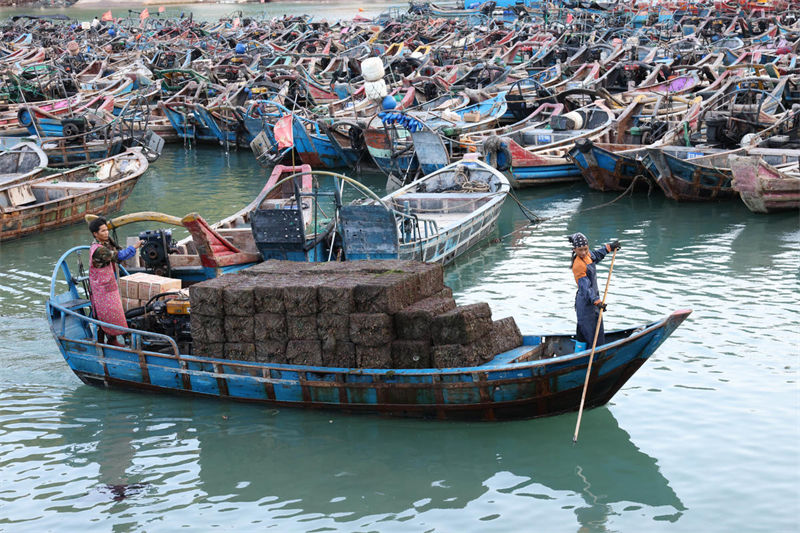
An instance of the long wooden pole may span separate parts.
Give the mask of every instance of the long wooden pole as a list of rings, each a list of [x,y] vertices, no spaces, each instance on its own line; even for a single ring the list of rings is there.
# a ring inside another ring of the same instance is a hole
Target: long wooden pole
[[[597,321],[595,333],[585,378],[578,415],[576,426],[573,438],[573,443],[577,442],[580,426],[590,375],[600,327],[602,323],[603,311],[602,304],[605,304],[617,250],[616,248],[613,252],[607,280]]]

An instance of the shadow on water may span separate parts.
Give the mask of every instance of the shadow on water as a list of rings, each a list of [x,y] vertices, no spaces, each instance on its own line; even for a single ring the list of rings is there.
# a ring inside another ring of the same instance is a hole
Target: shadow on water
[[[232,403],[145,395],[81,386],[64,396],[60,408],[66,422],[62,436],[74,451],[68,461],[95,462],[99,465],[98,489],[116,501],[168,492],[173,474],[164,464],[173,462],[196,478],[182,481],[203,492],[202,501],[224,501],[229,506],[266,501],[286,514],[319,515],[346,522],[377,515],[395,516],[404,512],[464,508],[473,501],[496,494],[522,499],[535,508],[538,501],[573,497],[577,526],[603,531],[609,516],[624,510],[652,508],[661,515],[653,519],[677,521],[686,508],[659,470],[656,459],[639,450],[606,407],[585,413],[579,444],[571,444],[575,416],[496,424],[443,423],[267,408]]]

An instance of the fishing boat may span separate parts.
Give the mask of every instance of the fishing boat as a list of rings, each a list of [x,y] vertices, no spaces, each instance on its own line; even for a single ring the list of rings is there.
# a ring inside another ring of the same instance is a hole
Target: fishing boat
[[[276,165],[265,185],[253,201],[236,212],[215,223],[209,224],[198,213],[191,213],[181,218],[154,212],[141,212],[126,214],[108,221],[109,230],[116,230],[128,224],[147,222],[182,227],[190,233],[189,237],[173,242],[171,230],[163,229],[152,230],[140,235],[145,237],[146,242],[142,252],[122,264],[130,273],[143,272],[180,279],[185,283],[193,283],[237,271],[263,261],[252,235],[251,218],[253,212],[262,209],[274,209],[286,216],[291,212],[298,212],[306,225],[310,223],[312,208],[311,199],[303,195],[310,195],[312,186],[311,169],[308,165],[290,166]],[[297,196],[303,198],[298,205]],[[283,179],[294,175],[292,180]]]
[[[435,263],[447,264],[487,237],[494,227],[510,187],[505,176],[472,154],[380,198],[357,181],[339,174],[312,172],[315,177],[328,175],[334,179],[334,186],[313,196],[315,209],[327,208],[321,200],[323,196],[331,201],[330,208],[336,215],[314,214],[315,223],[303,229],[299,214],[282,212],[277,209],[261,209],[251,215],[255,243],[264,259],[282,259],[308,261],[383,259],[410,259]],[[346,204],[342,202],[342,183],[349,183],[361,193],[362,197]]]
[[[6,186],[21,183],[32,179],[44,170],[48,163],[47,157],[41,149],[33,143],[24,142],[18,142],[9,148],[0,152],[0,186]]]
[[[180,332],[174,335],[108,324],[94,318],[79,255],[88,252],[88,245],[67,250],[55,266],[45,307],[51,333],[71,371],[84,383],[101,387],[184,394],[199,397],[244,401],[276,406],[335,410],[348,413],[367,413],[446,420],[500,420],[536,418],[578,410],[590,360],[590,350],[571,335],[532,334],[523,336],[521,346],[498,354],[482,365],[464,367],[411,369],[351,368],[252,362],[192,354],[188,313],[167,314],[167,306],[160,306],[164,314],[149,319],[171,321]],[[651,323],[606,333],[607,343],[594,350],[584,407],[599,407],[609,400],[688,316],[691,310],[680,310]],[[119,347],[97,340],[101,325],[128,333],[131,339]]]
[[[106,214],[120,209],[141,176],[147,170],[149,163],[140,148],[133,148],[121,154],[99,161],[95,164],[76,168],[60,173],[37,178],[13,185],[0,186],[0,241],[14,239],[83,221],[86,213]]]
[[[738,191],[741,198],[750,211],[757,213],[772,213],[782,211],[800,209],[800,169],[796,163],[783,166],[772,166],[758,156],[730,156],[730,166],[733,177],[733,188]]]

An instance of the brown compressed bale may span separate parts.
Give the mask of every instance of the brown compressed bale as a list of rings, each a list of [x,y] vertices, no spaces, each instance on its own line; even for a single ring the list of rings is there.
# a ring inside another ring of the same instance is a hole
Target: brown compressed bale
[[[379,346],[365,346],[356,344],[355,348],[356,368],[383,369],[392,368],[391,344]]]
[[[440,292],[445,288],[444,283],[443,268],[441,264],[423,263],[416,263],[412,270],[417,274],[418,280],[420,297],[425,298],[433,296]]]
[[[453,293],[452,289],[448,287],[444,287],[442,290],[434,294],[432,297],[437,298],[441,298],[452,299],[453,297]]]
[[[220,343],[226,341],[224,321],[222,317],[202,315],[192,312],[190,319],[193,342],[194,341],[205,343]]]
[[[256,362],[273,363],[287,363],[286,352],[287,343],[285,341],[275,340],[266,340],[255,343]]]
[[[443,266],[437,263],[426,263],[417,261],[403,260],[380,260],[378,261],[361,262],[365,264],[365,271],[371,273],[392,272],[412,274],[416,280],[419,294],[419,298],[426,298],[431,296],[442,290],[444,286]]]
[[[323,342],[328,338],[332,338],[338,341],[350,341],[349,326],[349,315],[345,315],[324,313],[317,314],[317,338]]]
[[[492,350],[494,355],[508,351],[523,345],[523,337],[513,317],[507,317],[493,322],[490,338],[492,343]]]
[[[200,355],[215,358],[225,358],[224,348],[225,344],[223,343],[193,343],[192,352],[195,355]]]
[[[430,341],[418,340],[396,340],[392,342],[391,351],[393,368],[408,368],[419,369],[431,367],[431,346]]]
[[[239,271],[241,274],[254,277],[269,276],[278,276],[286,274],[294,274],[308,272],[312,272],[317,268],[314,263],[307,263],[283,260],[276,260],[272,259],[257,264],[246,269]]]
[[[267,278],[262,278],[258,277],[256,281],[254,289],[254,311],[257,313],[276,313],[281,314],[285,313],[283,298],[283,286]]]
[[[387,313],[392,314],[409,305],[419,300],[419,284],[416,275],[402,272],[388,272],[362,277],[353,290],[354,308],[357,313]]]
[[[434,368],[451,368],[473,366],[479,364],[479,360],[475,355],[471,347],[457,344],[449,344],[443,345],[433,346],[431,355]]]
[[[287,316],[287,326],[288,338],[291,340],[318,340],[317,323],[317,318],[315,314],[310,316]]]
[[[193,314],[201,314],[209,316],[224,316],[223,290],[229,281],[226,276],[222,276],[189,286],[190,302]]]
[[[227,316],[224,318],[225,336],[227,342],[238,343],[252,343],[254,339],[254,316]]]
[[[390,315],[383,313],[355,313],[350,315],[349,335],[351,341],[358,345],[365,346],[376,346],[389,345],[394,338],[394,334],[393,321]]]
[[[434,344],[438,345],[457,344],[467,344],[489,334],[492,328],[491,311],[487,303],[478,303],[458,307],[448,312],[436,316],[431,323],[431,338]]]
[[[253,279],[243,276],[234,276],[230,276],[236,280],[231,282],[225,288],[223,292],[224,312],[226,316],[252,316],[254,313],[254,294],[255,284]]]
[[[290,340],[287,345],[286,354],[287,362],[291,364],[300,365],[322,366],[322,356],[321,345],[319,341],[311,340]]]
[[[258,313],[254,316],[253,337],[256,342],[269,340],[286,341],[288,338],[288,334],[285,315],[276,313]]]
[[[255,345],[252,343],[227,342],[224,346],[225,359],[245,361],[255,361]]]
[[[442,298],[430,297],[419,301],[412,305],[398,312],[394,315],[394,319],[397,337],[401,339],[416,340],[429,340],[431,337],[431,325],[435,316],[452,310],[456,308],[455,301],[451,298]]]
[[[317,289],[321,281],[316,279],[297,276],[284,283],[283,294],[283,300],[286,314],[289,316],[304,316],[315,315],[318,311],[318,306]]]
[[[470,350],[474,360],[473,364],[476,365],[482,364],[492,359],[497,354],[494,350],[494,345],[491,333],[490,335],[480,338],[467,345],[463,346]]]
[[[357,277],[338,277],[334,279],[327,279],[318,288],[318,308],[320,313],[348,314],[354,311],[354,305],[353,292],[359,281]]]
[[[323,365],[329,367],[333,367],[352,368],[356,366],[355,355],[355,345],[351,342],[333,340],[329,342],[322,341],[322,353]]]

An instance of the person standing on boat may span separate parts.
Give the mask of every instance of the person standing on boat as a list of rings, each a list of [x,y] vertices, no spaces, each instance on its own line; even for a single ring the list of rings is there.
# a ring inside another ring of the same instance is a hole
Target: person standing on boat
[[[599,292],[596,275],[596,264],[602,260],[608,252],[620,249],[620,244],[617,240],[593,251],[589,250],[588,241],[585,235],[581,233],[576,233],[568,237],[573,248],[572,253],[572,271],[578,288],[575,299],[575,307],[577,318],[577,328],[576,337],[579,342],[589,343],[593,341],[600,309],[605,311],[606,305],[602,303]],[[605,343],[603,323],[601,322],[596,344],[599,346]]]
[[[90,247],[90,264],[89,273],[90,297],[95,316],[98,320],[123,327],[128,327],[117,283],[117,264],[134,256],[137,249],[141,247],[144,241],[139,241],[134,245],[121,249],[110,236],[106,219],[101,216],[89,222],[89,228],[95,240]],[[119,346],[116,336],[124,334],[124,331],[104,326],[101,328],[108,338],[108,344]]]

